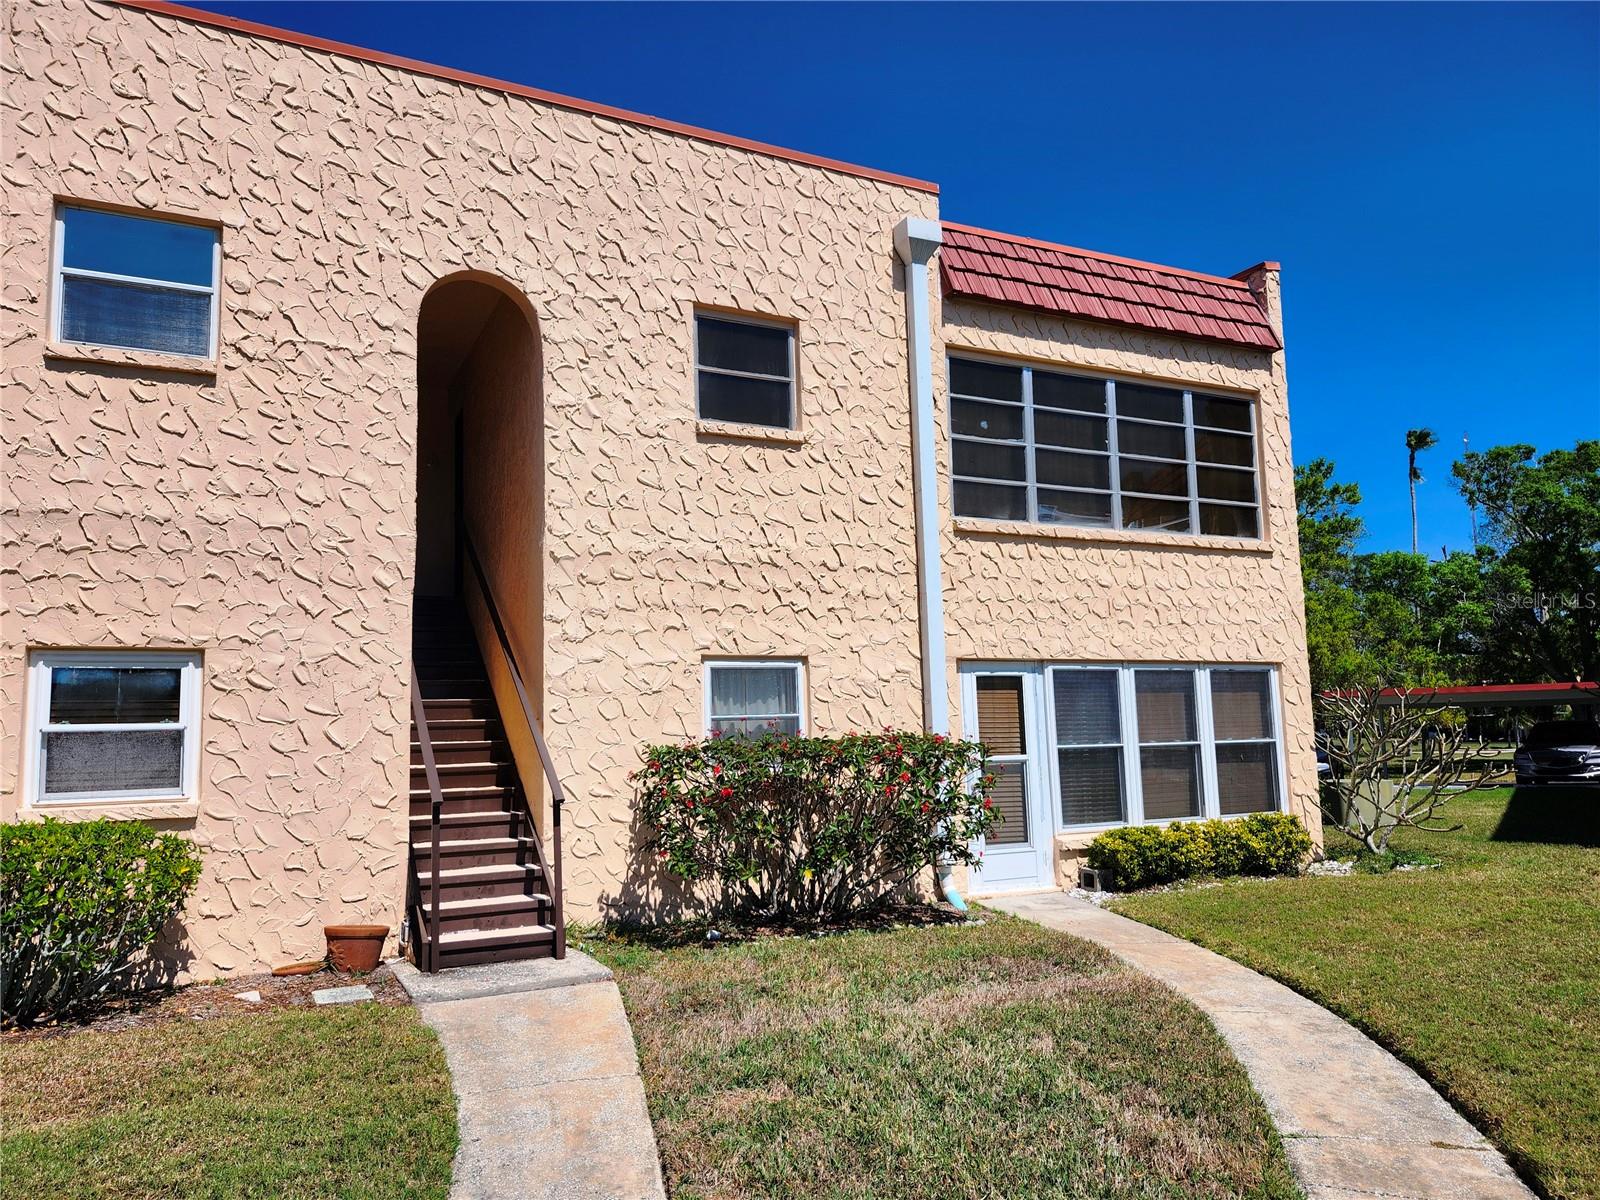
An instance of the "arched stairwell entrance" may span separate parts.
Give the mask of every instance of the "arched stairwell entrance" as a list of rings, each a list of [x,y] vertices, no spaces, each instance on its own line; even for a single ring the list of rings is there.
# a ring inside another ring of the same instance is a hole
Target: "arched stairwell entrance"
[[[543,700],[543,419],[538,323],[521,293],[492,277],[471,271],[440,280],[423,299],[418,322],[417,556],[412,639],[408,952],[423,970],[566,953],[560,882],[560,825],[563,794],[539,726]]]

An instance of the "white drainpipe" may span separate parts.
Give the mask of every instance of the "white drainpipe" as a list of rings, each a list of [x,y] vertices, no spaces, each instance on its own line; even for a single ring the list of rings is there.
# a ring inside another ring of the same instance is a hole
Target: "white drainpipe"
[[[905,267],[906,323],[909,386],[912,411],[912,446],[915,524],[917,541],[919,617],[924,724],[927,732],[949,735],[951,728],[946,670],[946,643],[944,625],[933,393],[932,344],[929,304],[929,265],[943,240],[939,221],[907,216],[894,229],[894,246]],[[951,863],[937,863],[940,886],[947,900],[961,912],[967,908],[951,877]]]

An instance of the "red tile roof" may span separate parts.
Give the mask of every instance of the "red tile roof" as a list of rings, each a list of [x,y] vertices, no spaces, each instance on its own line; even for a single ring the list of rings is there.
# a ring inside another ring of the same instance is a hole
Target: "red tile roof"
[[[1090,321],[1154,330],[1173,335],[1270,350],[1282,348],[1266,314],[1245,282],[944,222],[944,242],[939,256],[944,294],[1052,312]]]

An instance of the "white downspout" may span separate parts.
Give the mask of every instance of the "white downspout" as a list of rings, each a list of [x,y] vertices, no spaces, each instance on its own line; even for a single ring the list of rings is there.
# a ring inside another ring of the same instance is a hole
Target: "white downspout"
[[[949,736],[951,728],[947,680],[940,541],[941,536],[936,459],[931,326],[929,307],[929,264],[942,243],[942,228],[937,220],[907,216],[894,229],[894,247],[905,268],[906,331],[911,408],[914,505],[917,552],[921,674],[925,731]],[[960,912],[968,909],[952,880],[950,862],[936,863],[940,885],[947,901]]]

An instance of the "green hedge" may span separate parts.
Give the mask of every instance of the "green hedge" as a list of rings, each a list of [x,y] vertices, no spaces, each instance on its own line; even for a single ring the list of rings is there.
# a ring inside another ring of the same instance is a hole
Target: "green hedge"
[[[1109,873],[1120,890],[1132,890],[1198,876],[1275,875],[1295,873],[1313,848],[1310,836],[1297,818],[1283,813],[1261,813],[1238,819],[1172,823],[1168,826],[1133,826],[1112,830],[1098,836],[1087,849],[1088,866]]]
[[[85,1015],[104,1000],[129,988],[141,959],[200,879],[200,854],[189,841],[174,834],[159,834],[143,823],[102,820],[74,824],[47,820],[0,826],[0,1025],[29,1024],[43,1017],[66,1018]]]

